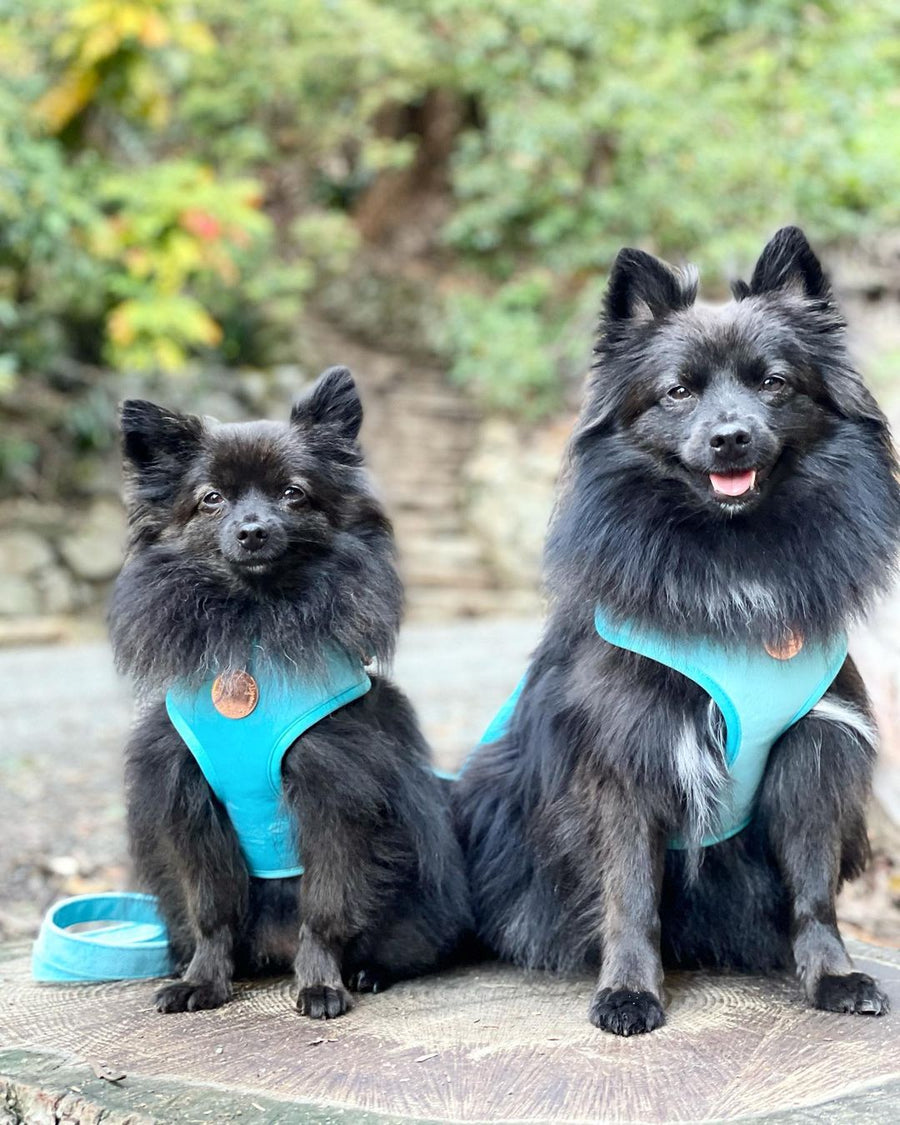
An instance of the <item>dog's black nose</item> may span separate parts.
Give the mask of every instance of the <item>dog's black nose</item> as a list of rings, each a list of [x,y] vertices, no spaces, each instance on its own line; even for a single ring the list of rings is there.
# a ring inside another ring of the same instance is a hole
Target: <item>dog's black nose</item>
[[[269,533],[265,526],[257,522],[249,522],[241,525],[237,532],[237,538],[240,545],[245,551],[255,552],[264,546],[269,537]]]
[[[745,452],[752,443],[752,435],[746,427],[739,423],[727,423],[719,426],[710,434],[709,443],[716,454],[724,456],[733,455]]]

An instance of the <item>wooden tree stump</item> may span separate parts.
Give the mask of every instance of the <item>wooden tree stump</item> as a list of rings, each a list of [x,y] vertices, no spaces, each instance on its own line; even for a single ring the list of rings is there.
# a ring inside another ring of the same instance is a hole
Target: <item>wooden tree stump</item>
[[[587,977],[560,978],[493,964],[455,971],[394,987],[383,994],[360,997],[352,1013],[334,1022],[313,1022],[295,1014],[288,979],[239,986],[234,1001],[216,1012],[158,1015],[150,1004],[154,982],[93,985],[36,985],[30,980],[29,948],[21,944],[0,948],[0,1125],[74,1122],[133,1125],[205,1122],[326,1123],[369,1125],[391,1122],[733,1122],[764,1114],[769,1122],[900,1122],[900,1057],[897,1014],[880,1018],[833,1015],[808,1009],[796,981],[694,973],[668,976],[668,1025],[648,1036],[621,1040],[593,1029],[585,1017],[593,982]],[[850,942],[858,967],[880,978],[900,1014],[900,953]]]

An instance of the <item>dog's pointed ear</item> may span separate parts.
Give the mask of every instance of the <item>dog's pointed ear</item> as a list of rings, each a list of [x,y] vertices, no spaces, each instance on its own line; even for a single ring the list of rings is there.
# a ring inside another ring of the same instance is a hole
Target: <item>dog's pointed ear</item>
[[[362,404],[355,382],[348,368],[341,366],[335,366],[323,371],[310,390],[294,405],[291,415],[292,424],[302,427],[323,425],[330,427],[345,439],[355,442],[358,437],[363,418]]]
[[[683,271],[677,270],[645,251],[624,247],[618,254],[611,270],[604,302],[604,319],[607,326],[620,322],[631,321],[638,322],[659,319],[676,310],[686,308],[695,302],[698,286],[698,274],[690,267]]]
[[[162,464],[171,471],[180,463],[184,464],[197,452],[203,432],[203,423],[198,417],[176,413],[145,400],[125,400],[120,407],[120,422],[123,452],[127,462],[140,472]]]
[[[749,288],[751,296],[793,289],[810,298],[817,299],[828,299],[831,295],[830,284],[820,263],[801,229],[793,225],[779,230],[764,248],[754,269]]]

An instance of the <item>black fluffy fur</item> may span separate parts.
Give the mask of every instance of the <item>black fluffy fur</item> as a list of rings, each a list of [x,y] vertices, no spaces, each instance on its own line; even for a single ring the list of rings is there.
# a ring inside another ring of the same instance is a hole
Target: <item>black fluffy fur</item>
[[[148,402],[126,401],[121,413],[130,527],[128,558],[114,590],[109,625],[118,667],[134,681],[140,713],[126,753],[128,823],[133,860],[142,883],[159,898],[182,979],[159,990],[155,1003],[162,1012],[215,1007],[229,999],[232,977],[295,970],[298,1010],[317,1018],[338,1016],[351,1005],[348,989],[377,990],[394,980],[434,969],[448,957],[471,922],[462,858],[451,824],[447,786],[431,773],[429,752],[409,703],[381,671],[368,694],[314,725],[286,752],[282,769],[286,804],[301,829],[305,875],[291,880],[251,878],[231,823],[165,712],[162,696],[174,681],[198,684],[222,670],[247,666],[250,656],[315,677],[327,648],[335,646],[389,669],[403,605],[390,524],[369,485],[357,439],[363,412],[350,372],[338,367],[325,373],[293,410],[290,421],[223,425],[167,411]],[[246,551],[238,532],[260,527],[267,537],[258,551]]]
[[[736,283],[734,302],[718,310],[696,305],[697,279],[637,250],[622,250],[612,270],[592,375],[567,457],[544,557],[551,612],[506,736],[476,752],[456,792],[480,935],[498,954],[527,966],[566,970],[597,966],[601,975],[589,1016],[596,1025],[621,1035],[651,1030],[662,1022],[662,963],[769,971],[794,965],[812,1003],[834,1010],[883,1011],[887,998],[860,985],[836,930],[834,898],[841,881],[859,874],[869,856],[864,819],[874,755],[874,727],[864,688],[849,658],[822,703],[773,747],[750,827],[728,841],[701,850],[699,842],[727,778],[722,759],[722,717],[703,690],[669,668],[601,641],[593,627],[594,607],[674,636],[714,638],[736,644],[779,643],[792,630],[812,643],[856,622],[892,577],[900,527],[900,494],[887,422],[849,360],[841,318],[822,270],[801,231],[787,227],[766,246],[749,283]],[[754,488],[739,498],[717,495],[713,475],[757,471]],[[665,847],[675,833],[693,843],[685,852]],[[726,433],[726,448],[714,448],[717,434]]]

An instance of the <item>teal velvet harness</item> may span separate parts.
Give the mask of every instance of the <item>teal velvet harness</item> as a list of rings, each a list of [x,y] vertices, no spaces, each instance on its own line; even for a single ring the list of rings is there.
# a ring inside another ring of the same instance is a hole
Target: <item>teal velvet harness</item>
[[[258,672],[252,666],[248,669],[255,678],[260,693],[254,710],[242,718],[225,718],[212,703],[212,679],[196,689],[179,686],[168,691],[165,704],[170,719],[197,762],[216,797],[222,802],[234,827],[252,876],[270,879],[300,875],[304,871],[298,855],[297,831],[283,806],[281,768],[284,755],[297,738],[322,719],[368,692],[372,684],[361,663],[338,651],[331,653],[321,677],[310,679]]]
[[[817,704],[833,682],[847,657],[847,638],[843,633],[823,645],[805,645],[790,659],[776,659],[761,646],[736,648],[705,640],[675,640],[656,632],[626,624],[616,625],[597,607],[593,623],[601,639],[673,669],[698,684],[719,708],[726,724],[724,759],[731,783],[724,795],[715,831],[702,839],[703,846],[713,845],[739,833],[750,823],[756,794],[762,780],[770,751],[779,738]],[[495,741],[506,731],[525,683],[526,674],[485,732],[480,745]],[[676,838],[668,844],[674,849],[685,845]]]

